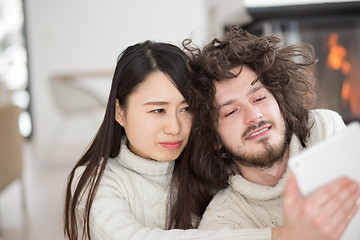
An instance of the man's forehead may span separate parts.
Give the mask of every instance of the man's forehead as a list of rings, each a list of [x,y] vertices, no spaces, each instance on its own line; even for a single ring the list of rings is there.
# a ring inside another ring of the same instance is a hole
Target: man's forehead
[[[224,79],[217,81],[219,80],[214,80],[214,84],[216,92],[216,94],[223,91],[227,91],[228,92],[233,90],[234,91],[239,91],[241,87],[241,91],[246,92],[250,91],[253,92],[261,88],[264,88],[264,86],[258,78],[254,76],[247,79],[236,77],[238,78]]]
[[[217,81],[214,83],[216,88],[215,101],[219,108],[223,107],[224,106],[229,105],[242,99],[247,98],[254,94],[260,90],[265,88],[260,81],[256,81],[253,85],[252,82],[254,81],[247,81],[244,83],[239,85],[235,84],[232,84],[232,81],[237,81],[233,79],[226,79],[221,81]]]

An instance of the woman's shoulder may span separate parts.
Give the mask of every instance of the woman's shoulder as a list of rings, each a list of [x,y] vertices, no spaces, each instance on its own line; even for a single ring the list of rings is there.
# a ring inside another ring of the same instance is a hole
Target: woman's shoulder
[[[113,181],[117,182],[122,181],[126,179],[127,172],[125,167],[123,166],[122,165],[120,159],[119,161],[119,156],[113,158],[109,158],[106,160],[105,167],[104,171],[102,175],[100,184]],[[77,185],[78,182],[83,175],[86,174],[88,164],[86,164],[76,168],[74,172],[73,185]],[[101,165],[103,164],[105,160],[101,158],[98,171],[99,173]]]
[[[119,172],[124,172],[124,168],[117,157],[113,158],[110,158],[107,160],[103,175],[104,176],[110,175],[113,173],[117,174]],[[79,178],[83,175],[86,170],[87,165],[85,165],[77,167],[74,173],[74,179],[78,179]],[[105,160],[103,159],[100,161],[102,162]]]

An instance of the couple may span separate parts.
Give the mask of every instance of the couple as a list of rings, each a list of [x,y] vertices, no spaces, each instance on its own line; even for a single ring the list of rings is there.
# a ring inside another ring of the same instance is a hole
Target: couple
[[[346,178],[342,178],[324,187],[306,198],[301,197],[294,177],[287,169],[287,160],[302,149],[318,142],[345,127],[341,117],[337,113],[327,110],[309,110],[311,101],[314,97],[314,86],[308,71],[314,62],[306,47],[280,46],[280,40],[274,36],[258,37],[249,34],[237,26],[233,26],[222,40],[214,39],[201,50],[186,45],[189,56],[176,46],[148,41],[130,46],[120,55],[116,67],[103,123],[89,148],[71,171],[68,181],[65,206],[65,234],[70,240],[81,239],[300,239],[339,239],[357,209],[356,201],[359,196],[359,185]]]

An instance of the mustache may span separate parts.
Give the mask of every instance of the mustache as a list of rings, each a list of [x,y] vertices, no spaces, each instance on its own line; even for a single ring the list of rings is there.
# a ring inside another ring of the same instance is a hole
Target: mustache
[[[246,138],[249,134],[252,131],[263,126],[267,124],[271,124],[272,125],[271,121],[260,121],[259,123],[248,127],[245,131],[242,136],[242,138]]]

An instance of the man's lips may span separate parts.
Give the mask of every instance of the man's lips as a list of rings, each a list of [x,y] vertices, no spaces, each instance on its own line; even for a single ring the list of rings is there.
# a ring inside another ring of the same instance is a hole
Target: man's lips
[[[255,138],[260,137],[266,134],[271,128],[271,126],[264,126],[262,127],[250,132],[245,139],[245,140],[249,140]]]
[[[166,148],[171,149],[175,149],[179,147],[182,143],[182,141],[173,141],[171,142],[160,142],[161,145]]]

